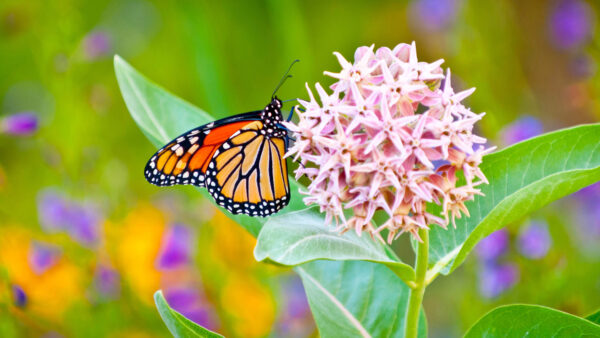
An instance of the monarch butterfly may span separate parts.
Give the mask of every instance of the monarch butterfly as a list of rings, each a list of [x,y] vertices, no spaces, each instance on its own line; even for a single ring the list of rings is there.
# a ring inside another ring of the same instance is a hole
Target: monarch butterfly
[[[271,101],[264,109],[227,117],[190,130],[169,142],[152,156],[145,167],[145,176],[148,182],[158,186],[168,186],[178,184],[189,184],[206,188],[218,204],[234,214],[244,214],[263,217],[276,213],[290,202],[290,192],[286,159],[283,157],[287,150],[289,141],[288,130],[281,124],[283,117],[281,112],[282,102],[274,95],[277,90],[290,75],[286,75],[297,60],[292,64],[272,94]],[[287,120],[291,119],[293,108]]]

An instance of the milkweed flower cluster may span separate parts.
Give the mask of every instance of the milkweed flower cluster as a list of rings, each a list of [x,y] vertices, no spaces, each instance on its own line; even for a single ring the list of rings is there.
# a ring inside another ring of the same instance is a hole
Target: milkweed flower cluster
[[[404,232],[409,232],[418,238],[418,230],[436,224],[445,227],[463,214],[469,215],[464,203],[481,193],[477,186],[488,181],[479,168],[483,155],[494,149],[484,147],[485,139],[472,133],[473,126],[484,114],[475,114],[461,103],[475,88],[455,93],[451,85],[449,69],[444,76],[441,66],[443,59],[430,63],[418,62],[415,44],[398,44],[393,50],[383,47],[374,51],[373,47],[361,47],[356,50],[354,63],[350,63],[339,53],[334,53],[342,67],[339,73],[324,72],[337,80],[330,88],[333,92],[329,94],[319,83],[315,84],[318,100],[307,85],[309,100],[298,100],[305,109],[296,108],[300,122],[285,125],[295,134],[296,141],[287,154],[302,163],[295,173],[297,178],[305,175],[311,182],[306,192],[305,203],[318,205],[326,215],[328,224],[334,218],[340,230],[354,229],[359,235],[363,230],[379,238],[381,230],[388,229],[388,243]],[[375,227],[373,220],[374,213],[382,209],[389,217],[385,223]],[[428,202],[441,205],[442,213],[437,215],[427,209]],[[350,208],[354,214],[348,219],[343,213]],[[458,184],[461,171],[465,179],[463,186]]]

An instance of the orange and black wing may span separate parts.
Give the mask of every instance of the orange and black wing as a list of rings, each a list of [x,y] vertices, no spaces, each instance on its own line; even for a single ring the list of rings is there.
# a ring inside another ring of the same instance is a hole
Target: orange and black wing
[[[176,184],[190,184],[201,187],[205,187],[206,172],[213,157],[219,148],[234,134],[247,124],[259,119],[258,112],[251,112],[216,121],[189,131],[181,135],[170,142],[153,155],[145,167],[145,176],[148,182],[160,186],[168,186]]]
[[[262,121],[253,121],[231,135],[231,137],[218,148],[209,164],[205,173],[206,177],[206,186],[218,204],[235,214],[243,213],[252,216],[267,216],[277,212],[289,203],[290,193],[286,161],[283,157],[286,150],[286,144],[283,138],[268,136],[264,133]]]

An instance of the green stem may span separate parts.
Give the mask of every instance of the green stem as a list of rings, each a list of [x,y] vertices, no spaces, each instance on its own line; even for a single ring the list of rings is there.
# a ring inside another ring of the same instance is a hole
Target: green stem
[[[416,274],[415,287],[411,289],[406,318],[406,338],[412,338],[417,337],[419,316],[424,293],[426,286],[426,276],[428,264],[429,240],[429,235],[428,230],[422,228],[419,232],[422,242],[418,243],[418,247],[415,266]]]

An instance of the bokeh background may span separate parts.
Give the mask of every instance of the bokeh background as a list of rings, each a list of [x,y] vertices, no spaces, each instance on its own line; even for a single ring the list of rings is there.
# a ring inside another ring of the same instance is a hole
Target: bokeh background
[[[232,337],[308,337],[317,335],[299,279],[288,269],[253,262],[254,239],[189,187],[157,188],[146,183],[141,170],[154,149],[132,121],[121,98],[113,70],[112,57],[117,53],[157,83],[217,117],[262,108],[291,60],[302,59],[278,94],[284,99],[306,96],[304,82],[330,84],[321,72],[340,68],[331,53],[337,50],[351,60],[354,49],[361,45],[394,46],[398,43],[416,41],[420,59],[430,62],[444,57],[458,88],[478,87],[467,103],[474,111],[487,113],[478,131],[500,148],[540,133],[600,119],[598,2],[581,0],[491,1],[459,0],[365,1],[190,1],[170,2],[146,0],[85,1],[1,1],[0,8],[0,337],[160,337],[169,335],[151,301],[154,290],[163,289],[171,305],[194,321]],[[596,185],[581,191],[491,235],[453,276],[438,279],[428,290],[425,303],[431,337],[457,337],[488,310],[505,303],[538,303],[583,316],[600,306],[600,186]],[[405,259],[412,259],[406,239],[394,247]]]

